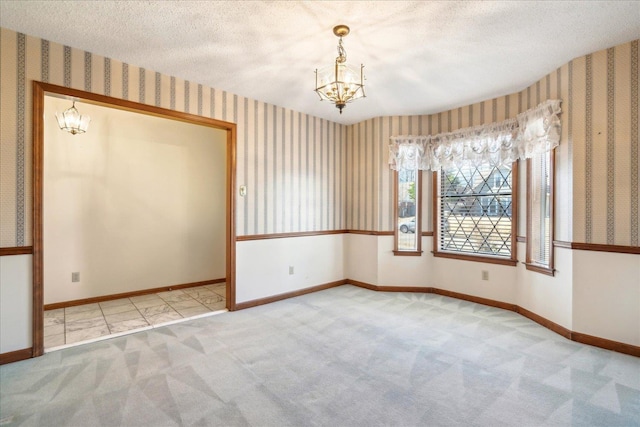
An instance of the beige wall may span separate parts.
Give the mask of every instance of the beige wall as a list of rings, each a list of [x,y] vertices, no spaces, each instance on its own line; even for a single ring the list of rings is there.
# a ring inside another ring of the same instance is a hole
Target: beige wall
[[[345,229],[345,198],[344,178],[346,174],[346,127],[329,121],[162,74],[2,28],[0,32],[0,66],[2,123],[0,129],[2,171],[0,177],[2,200],[0,207],[0,247],[27,246],[32,244],[31,205],[31,112],[32,106],[31,81],[36,80],[226,121],[237,123],[237,183],[248,187],[247,197],[237,197],[237,235]]]
[[[638,143],[638,40],[578,58],[550,73],[520,92],[433,115],[380,117],[350,126],[347,132],[348,175],[347,180],[348,205],[347,220],[349,228],[362,230],[393,231],[393,179],[387,163],[389,137],[400,135],[430,135],[503,120],[535,106],[548,99],[562,99],[562,132],[560,145],[556,150],[556,220],[555,240],[638,247],[639,174]],[[574,331],[640,345],[640,275],[637,255],[556,249],[554,278],[531,272],[524,268],[526,245],[518,244],[518,266],[514,268],[483,263],[434,258],[430,255],[433,239],[423,238],[423,259],[418,265],[413,257],[392,257],[392,239],[386,236],[349,235],[346,267],[349,278],[384,286],[430,286],[516,304]],[[526,236],[526,163],[520,161],[518,236]],[[430,231],[432,214],[432,194],[423,194],[423,223]],[[423,188],[431,190],[431,173],[423,177]],[[482,270],[489,272],[489,281],[480,280]],[[584,273],[599,270],[602,274]]]
[[[75,136],[59,130],[54,115],[70,107],[68,100],[45,96],[44,177],[44,300],[46,304],[159,287],[224,278],[226,274],[226,132],[218,129],[83,103],[75,104],[81,113],[92,117],[89,133]],[[79,272],[81,281],[71,282],[71,272]]]
[[[276,106],[106,58],[87,52],[0,28],[0,194],[0,247],[28,246],[32,245],[32,170],[32,105],[31,82],[36,80],[235,123],[237,127],[237,185],[247,185],[247,197],[237,197],[236,216],[236,232],[238,236],[272,233],[342,229],[346,228],[346,126]],[[0,327],[0,353],[31,347],[31,255],[17,255],[3,259],[3,265],[11,265],[13,270],[25,267],[30,270],[1,275],[0,287],[3,321]],[[309,260],[301,261],[301,273],[305,264],[331,271],[342,271],[344,262],[330,255],[322,259],[316,254],[307,253]],[[241,276],[235,283],[239,295],[272,295],[278,292],[260,283],[243,280]],[[254,253],[238,249],[237,266],[252,265]],[[304,288],[307,282],[303,274],[295,274],[286,285],[294,289]],[[274,253],[270,245],[262,245],[263,257]],[[286,270],[287,261],[278,260]],[[6,322],[5,313],[12,313]],[[238,246],[251,243],[239,242]]]
[[[638,234],[640,201],[639,192],[638,122],[640,113],[638,107],[638,40],[577,58],[555,70],[520,92],[452,110],[430,115],[379,117],[350,126],[347,135],[348,174],[346,180],[348,199],[347,225],[349,229],[387,231],[393,230],[392,175],[387,165],[389,137],[401,135],[431,135],[512,118],[548,99],[562,99],[562,131],[561,144],[556,150],[557,175],[556,240],[629,246],[639,246]],[[525,235],[524,221],[520,221],[518,235]],[[423,200],[426,211],[431,209],[430,198]],[[425,176],[423,185],[431,187],[430,176]],[[427,225],[430,230],[430,213],[426,213]],[[521,205],[524,209],[524,192],[521,193]],[[521,162],[522,178],[526,166]]]
[[[238,123],[237,184],[248,186],[248,196],[237,198],[237,235],[340,229],[391,231],[393,226],[391,195],[392,178],[387,165],[388,136],[404,134],[431,134],[506,119],[549,98],[562,99],[562,141],[557,150],[557,186],[556,240],[637,246],[638,213],[637,100],[638,40],[569,62],[520,92],[434,115],[374,118],[348,127],[84,52],[2,29],[0,33],[0,67],[2,120],[0,126],[0,189],[2,196],[0,207],[0,247],[31,245],[31,80],[39,80]],[[433,286],[516,303],[577,331],[640,345],[640,327],[634,319],[598,327],[607,311],[589,317],[593,299],[583,297],[593,291],[609,308],[629,301],[640,312],[640,301],[633,301],[640,283],[634,276],[637,256],[619,258],[626,274],[617,294],[591,277],[583,277],[589,284],[578,283],[573,276],[592,260],[568,249],[556,258],[558,273],[550,280],[539,280],[539,275],[517,268],[466,262],[455,263],[430,257],[428,238],[423,239],[423,266],[405,257],[388,258],[389,237],[349,235],[344,237],[344,262],[339,262],[330,253],[315,260],[328,271],[343,272],[349,278],[390,286],[394,269],[403,269],[402,282],[418,286]],[[23,325],[17,336],[29,328],[30,308],[24,300],[28,274],[11,275],[20,279],[0,282],[3,307],[14,302],[18,308],[13,323]],[[274,241],[262,244],[238,242],[238,269],[251,268],[254,257],[261,255],[286,268],[288,261],[278,255],[282,245]],[[265,267],[268,280],[254,282],[250,275],[238,274],[237,292],[247,298],[277,294],[283,288],[270,286],[277,274]],[[424,223],[430,225],[430,175],[424,175]],[[294,275],[285,287],[290,290],[306,287],[305,275]],[[0,353],[30,346],[21,338],[8,346],[1,340]],[[481,269],[487,269],[496,281],[487,285],[475,281]],[[587,170],[594,171],[605,155],[606,186],[601,169],[587,181]],[[12,265],[30,265],[30,255],[11,261]],[[613,120],[598,121],[611,110]],[[519,244],[519,260],[524,259],[524,245]],[[301,263],[309,265],[314,253]],[[608,190],[613,183],[615,190],[610,198]],[[525,235],[522,220],[518,235]],[[460,280],[459,270],[469,280]],[[9,333],[1,329],[3,339]],[[365,266],[375,266],[373,273]],[[607,141],[605,150],[600,139]]]

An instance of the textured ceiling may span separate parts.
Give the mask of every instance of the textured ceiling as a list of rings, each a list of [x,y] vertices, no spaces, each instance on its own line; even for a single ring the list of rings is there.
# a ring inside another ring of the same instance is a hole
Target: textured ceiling
[[[342,123],[354,123],[376,116],[428,114],[519,91],[575,57],[640,38],[640,1],[630,1],[259,1],[16,1],[0,0],[0,26],[7,28],[248,97]],[[337,23],[351,26],[351,33],[344,41],[349,64],[365,64],[367,97],[348,105],[342,115],[327,101],[320,102],[313,90],[315,69],[332,63],[336,55],[337,39],[331,31]]]

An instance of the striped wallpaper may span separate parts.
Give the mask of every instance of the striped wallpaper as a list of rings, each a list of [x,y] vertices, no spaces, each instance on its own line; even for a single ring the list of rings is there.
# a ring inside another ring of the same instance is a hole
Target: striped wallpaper
[[[237,184],[247,186],[247,197],[237,197],[237,235],[245,235],[342,229],[346,228],[346,178],[347,161],[346,126],[166,75],[2,28],[0,34],[1,125],[0,130],[0,195],[0,247],[27,246],[31,244],[31,161],[31,113],[32,106],[31,81],[36,80],[170,109],[237,123]]]
[[[346,126],[141,68],[1,28],[0,33],[0,79],[1,83],[0,160],[0,247],[31,245],[31,80],[37,80],[236,123],[237,127],[237,183],[248,187],[247,196],[237,198],[237,235],[244,235],[345,229],[387,231],[393,230],[392,177],[387,164],[389,136],[434,134],[507,119],[547,99],[562,99],[562,140],[557,150],[556,239],[576,242],[638,246],[639,207],[638,104],[638,40],[575,59],[547,75],[521,92],[432,115],[381,117]],[[423,231],[431,229],[431,174],[425,173],[423,179]],[[521,221],[519,235],[524,235],[525,224]]]
[[[389,136],[436,134],[511,118],[547,99],[562,99],[562,132],[561,143],[556,152],[556,240],[638,247],[639,208],[638,107],[638,40],[631,42],[575,59],[547,75],[520,92],[475,104],[431,115],[375,118],[349,127],[348,133],[347,226],[352,229],[386,231],[393,230],[393,178],[387,166]],[[431,173],[423,176],[423,230],[431,230]],[[519,235],[525,235],[524,214],[519,224]],[[525,193],[520,193],[520,213],[524,213]],[[520,176],[525,179],[523,163]]]

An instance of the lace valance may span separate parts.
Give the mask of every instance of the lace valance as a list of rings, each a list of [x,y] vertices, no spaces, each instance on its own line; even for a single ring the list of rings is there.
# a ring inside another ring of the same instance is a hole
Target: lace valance
[[[471,163],[475,165],[486,164],[498,165],[509,164],[519,159],[529,158],[536,153],[553,149],[559,144],[560,134],[560,121],[557,115],[560,111],[560,100],[550,100],[520,114],[514,119],[509,119],[502,122],[461,129],[453,132],[439,134],[432,136],[399,136],[390,138],[389,151],[389,162],[391,169],[397,170],[403,168],[437,171],[444,167],[460,166]]]
[[[519,128],[518,139],[520,154],[519,158],[531,158],[534,154],[552,150],[559,145],[561,133],[561,123],[558,115],[561,111],[560,106],[560,100],[549,100],[532,109],[525,111],[517,116],[518,124]]]

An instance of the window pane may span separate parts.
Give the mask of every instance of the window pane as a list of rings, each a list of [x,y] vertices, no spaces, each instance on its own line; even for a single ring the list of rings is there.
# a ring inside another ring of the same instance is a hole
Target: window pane
[[[416,233],[417,227],[416,223],[418,216],[417,194],[419,185],[417,169],[402,169],[398,171],[397,205],[397,226],[398,230],[397,235],[398,240],[397,245],[398,250],[415,251],[418,249],[418,233]]]
[[[496,167],[483,165],[443,169],[440,177],[439,250],[504,257],[511,257],[512,205],[512,165]]]
[[[529,256],[529,262],[545,266],[550,266],[551,238],[550,234],[551,226],[551,191],[550,168],[550,160],[551,152],[544,152],[546,153],[537,154],[530,159],[529,179],[530,205],[529,209],[531,228],[528,238]]]

